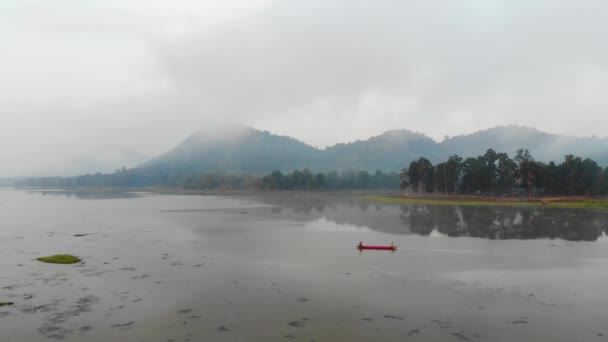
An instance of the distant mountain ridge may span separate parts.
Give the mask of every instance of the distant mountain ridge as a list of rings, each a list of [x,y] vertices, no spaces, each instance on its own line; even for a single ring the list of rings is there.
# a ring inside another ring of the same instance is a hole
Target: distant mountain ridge
[[[55,174],[60,174],[68,172],[74,175],[99,172],[102,173],[110,173],[122,168],[131,168],[140,165],[150,159],[150,157],[135,151],[121,147],[106,146],[98,148],[90,152],[86,155],[81,156],[70,161],[60,169],[54,171]]]
[[[388,131],[378,136],[372,137],[366,140],[361,140],[345,144],[337,144],[322,151],[323,155],[322,160],[324,161],[322,170],[331,170],[356,169],[372,171],[377,169],[389,171],[397,171],[403,168],[406,162],[417,159],[421,156],[428,156],[433,158],[439,155],[437,143],[432,139],[425,135],[407,130],[406,129]]]
[[[323,149],[318,149],[291,137],[281,136],[242,125],[203,128],[196,132],[169,151],[139,166],[149,174],[157,172],[199,175],[205,173],[265,174],[275,170],[288,171],[307,168],[315,171],[346,170],[368,170],[398,171],[406,166],[413,160],[423,157],[430,159],[434,163],[446,160],[450,155],[457,154],[464,158],[481,155],[490,148],[513,156],[518,148],[527,148],[536,160],[561,162],[566,154],[573,154],[584,158],[588,157],[593,159],[601,165],[608,165],[608,138],[584,137],[571,137],[543,132],[532,128],[517,126],[500,126],[469,134],[452,137],[438,143],[426,135],[404,129],[388,131],[380,135],[349,143],[342,143]]]
[[[586,137],[573,137],[543,132],[533,128],[512,125],[510,126],[500,126],[476,132],[471,134],[458,136],[440,142],[440,150],[446,151],[463,156],[476,155],[482,154],[489,148],[512,155],[518,148],[527,148],[537,160],[547,162],[551,160],[557,162],[563,160],[565,154],[571,154],[591,158],[602,164],[608,164],[608,138]]]

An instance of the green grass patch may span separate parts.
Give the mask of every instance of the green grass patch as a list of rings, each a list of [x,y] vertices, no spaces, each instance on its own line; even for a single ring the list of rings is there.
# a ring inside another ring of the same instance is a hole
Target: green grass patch
[[[75,256],[67,254],[57,254],[59,255],[54,255],[45,257],[41,257],[36,260],[47,263],[64,264],[72,264],[81,262],[81,259]]]
[[[468,200],[432,199],[406,198],[388,197],[369,196],[364,199],[375,202],[387,203],[402,204],[434,205],[447,205],[470,206],[540,206],[541,202],[517,201],[490,201]]]
[[[543,206],[559,208],[580,209],[585,209],[608,210],[608,199],[598,199],[581,201],[563,202],[554,202],[542,203],[539,201],[510,201],[492,200],[490,199],[486,201],[474,200],[428,199],[392,197],[369,196],[364,198],[364,199],[374,202],[401,204],[436,205],[474,206],[524,206],[528,207],[537,206]]]
[[[550,203],[549,206],[552,207],[565,208],[586,209],[608,210],[608,199],[598,199],[596,200],[590,200],[574,202],[558,202]]]
[[[0,307],[13,305],[15,303],[11,302],[0,302]]]

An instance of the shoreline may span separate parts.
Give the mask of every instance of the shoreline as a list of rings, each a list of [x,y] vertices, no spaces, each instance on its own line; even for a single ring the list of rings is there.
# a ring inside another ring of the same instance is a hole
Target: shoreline
[[[577,209],[593,209],[608,210],[608,198],[604,197],[578,196],[551,196],[533,197],[529,198],[525,197],[491,197],[471,195],[447,195],[429,194],[425,195],[415,194],[416,195],[382,196],[366,196],[365,199],[374,202],[401,204],[440,205],[481,206],[496,206],[547,207]]]
[[[311,190],[302,190],[298,189],[290,190],[269,190],[247,189],[227,189],[221,190],[215,189],[211,190],[183,188],[177,187],[76,187],[72,188],[50,187],[13,187],[8,188],[25,191],[46,192],[50,193],[54,192],[75,193],[81,192],[114,193],[148,193],[178,195],[195,195],[218,196],[236,196],[259,195],[290,194],[307,194],[338,195],[367,196],[371,195],[386,196],[396,196],[401,192],[393,189],[363,189],[341,190],[321,190],[317,189]]]
[[[443,205],[476,206],[496,206],[545,207],[579,209],[589,209],[608,210],[608,197],[576,196],[545,196],[523,197],[502,197],[450,194],[409,194],[405,195],[401,192],[393,189],[323,190],[263,190],[251,189],[229,190],[210,190],[173,187],[91,187],[65,188],[27,187],[11,187],[18,190],[44,192],[85,193],[144,193],[178,195],[211,196],[244,196],[290,194],[329,195],[342,195],[355,196],[371,202],[394,204]]]

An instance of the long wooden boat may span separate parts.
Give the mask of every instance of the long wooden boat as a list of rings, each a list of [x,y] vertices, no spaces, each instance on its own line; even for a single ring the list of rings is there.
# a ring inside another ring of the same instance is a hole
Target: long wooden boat
[[[389,250],[394,251],[398,248],[394,245],[360,245],[362,244],[356,246],[360,250]]]

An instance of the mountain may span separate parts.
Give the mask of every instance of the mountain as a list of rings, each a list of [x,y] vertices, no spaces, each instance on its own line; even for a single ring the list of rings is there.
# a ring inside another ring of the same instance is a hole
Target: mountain
[[[239,173],[258,174],[268,173],[273,170],[288,170],[308,168],[317,165],[323,152],[293,138],[275,135],[265,131],[260,131],[249,127],[237,125],[210,127],[197,131],[168,152],[142,165],[143,169],[186,174],[218,173],[241,174]]]
[[[508,152],[512,157],[516,150],[522,148],[527,148],[535,159],[546,162],[550,161],[561,162],[566,154],[573,154],[578,156],[592,158],[601,165],[608,165],[608,138],[586,137],[573,137],[548,133],[532,128],[517,126],[500,126],[466,135],[463,135],[447,139],[438,144],[439,150],[444,152],[440,157],[445,158],[446,154],[457,154],[461,156],[475,156],[483,154],[489,147],[499,152]]]
[[[501,126],[465,135],[456,136],[437,142],[425,135],[407,130],[392,130],[368,139],[332,146],[325,149],[318,149],[296,139],[239,125],[217,127],[206,127],[194,133],[166,153],[130,169],[122,169],[121,165],[130,166],[114,156],[106,159],[114,163],[111,168],[98,166],[95,172],[106,171],[105,175],[87,175],[65,180],[65,184],[92,184],[96,186],[111,184],[115,186],[143,186],[163,184],[181,184],[204,174],[229,175],[264,175],[276,170],[284,172],[306,169],[316,172],[355,170],[397,172],[419,157],[424,157],[435,163],[443,161],[455,153],[462,157],[474,157],[484,154],[490,147],[498,152],[507,152],[512,158],[518,149],[527,148],[536,160],[547,162],[552,160],[559,164],[564,160],[564,155],[571,154],[584,158],[593,158],[600,166],[608,166],[608,139],[593,137],[572,137],[542,132],[532,128],[516,126]],[[45,180],[31,180],[22,184],[46,185],[64,184],[56,177]]]
[[[348,169],[373,171],[377,169],[388,171],[398,171],[420,157],[426,157],[435,163],[447,159],[450,155],[457,154],[463,157],[473,157],[483,154],[490,148],[513,156],[518,148],[527,148],[537,160],[561,162],[565,154],[573,154],[583,157],[591,157],[603,165],[608,165],[608,139],[571,137],[542,132],[532,128],[516,126],[501,126],[465,135],[448,138],[439,143],[425,135],[407,130],[392,130],[371,138],[344,144],[337,144],[323,150],[315,148],[293,138],[282,136],[240,125],[210,127],[197,131],[168,152],[140,166],[148,174],[160,173],[190,175],[199,175],[204,173],[251,174],[266,174],[274,170],[289,171],[306,168],[317,171],[343,170]]]
[[[441,155],[436,142],[427,136],[407,130],[390,130],[378,136],[372,137],[366,140],[343,144],[338,144],[327,148],[322,154],[321,159],[323,162],[319,169],[326,170],[342,170],[347,169],[366,170],[373,171],[377,169],[395,171],[400,170],[411,161],[417,159],[421,156],[425,156],[428,158],[436,159]]]
[[[293,138],[277,135],[243,126],[225,126],[203,129],[193,134],[166,153],[142,165],[141,168],[163,172],[190,174],[212,173],[251,174],[265,174],[274,170],[289,171],[306,168],[317,171],[344,170],[348,169],[373,171],[377,169],[399,171],[406,163],[420,156],[437,153],[437,143],[425,135],[405,130],[393,130],[367,140],[335,145],[324,150],[317,149]]]

